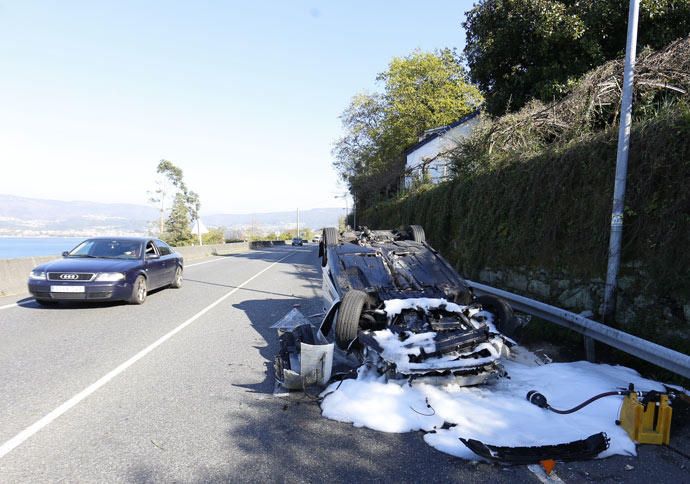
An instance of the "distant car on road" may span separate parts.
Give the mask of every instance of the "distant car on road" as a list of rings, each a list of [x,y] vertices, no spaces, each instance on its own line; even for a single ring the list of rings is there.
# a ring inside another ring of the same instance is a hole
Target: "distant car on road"
[[[304,241],[300,238],[298,237],[296,237],[292,239],[292,246],[303,246]]]
[[[142,304],[146,299],[148,291],[166,286],[181,288],[183,271],[183,257],[164,242],[157,239],[130,237],[99,237],[85,240],[68,252],[64,252],[62,259],[42,264],[34,268],[29,276],[28,289],[38,303],[42,305],[50,305],[62,301],[125,301],[135,304]]]

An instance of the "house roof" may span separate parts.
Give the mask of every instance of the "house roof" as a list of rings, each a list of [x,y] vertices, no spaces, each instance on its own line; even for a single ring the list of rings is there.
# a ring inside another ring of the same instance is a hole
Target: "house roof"
[[[448,125],[428,130],[425,133],[427,136],[414,145],[405,150],[404,154],[407,155],[416,150],[449,131],[449,130],[461,125],[470,120],[473,119],[479,115],[480,111],[478,110]]]

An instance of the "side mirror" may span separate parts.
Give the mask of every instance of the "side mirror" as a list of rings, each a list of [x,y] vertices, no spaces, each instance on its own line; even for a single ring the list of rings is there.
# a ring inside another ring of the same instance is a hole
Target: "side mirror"
[[[69,252],[67,251],[63,251],[62,253],[62,257],[67,257],[69,254]]]
[[[160,256],[157,254],[146,254],[146,259],[159,259]]]

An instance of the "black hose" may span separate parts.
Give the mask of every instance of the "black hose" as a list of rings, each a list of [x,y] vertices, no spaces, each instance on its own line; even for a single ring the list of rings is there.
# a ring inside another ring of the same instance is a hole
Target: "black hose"
[[[605,392],[594,396],[574,407],[566,410],[559,410],[549,405],[545,397],[540,393],[533,390],[527,393],[527,400],[538,406],[552,411],[559,414],[568,414],[573,413],[581,409],[599,399],[610,396],[624,395],[628,393],[627,391],[615,391]]]
[[[623,394],[619,391],[611,391],[599,394],[592,397],[578,405],[570,409],[565,410],[561,410],[554,408],[549,405],[547,408],[552,411],[559,414],[568,414],[573,413],[581,409],[599,399],[604,397],[620,395]]]

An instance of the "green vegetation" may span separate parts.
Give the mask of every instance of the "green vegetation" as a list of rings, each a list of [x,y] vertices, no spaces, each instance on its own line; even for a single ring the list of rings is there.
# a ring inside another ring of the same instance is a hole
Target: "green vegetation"
[[[629,2],[619,0],[482,0],[468,12],[463,26],[466,30],[467,43],[464,50],[472,79],[486,95],[486,110],[494,115],[520,109],[532,99],[550,102],[565,95],[584,73],[614,58],[621,57],[624,51]],[[690,0],[641,0],[638,45],[657,49],[681,37],[687,36],[690,31]]]
[[[610,129],[584,140],[524,158],[517,157],[439,186],[431,190],[382,204],[361,214],[364,224],[375,227],[418,223],[424,225],[428,238],[466,274],[473,277],[485,266],[571,267],[577,272],[595,274],[605,269],[616,152],[616,129]],[[654,274],[655,283],[666,290],[682,290],[683,295],[690,296],[690,278],[676,267],[690,267],[690,254],[685,251],[690,231],[690,192],[687,188],[690,171],[690,109],[687,104],[681,104],[650,120],[636,124],[631,135],[630,167],[626,205],[624,260],[645,260]]]
[[[225,242],[225,227],[219,227],[217,228],[210,228],[207,233],[203,234],[202,237],[203,244],[207,245],[214,244],[221,244]]]
[[[448,124],[474,111],[483,100],[479,91],[467,81],[467,75],[460,58],[453,50],[445,49],[432,53],[416,51],[404,58],[393,58],[386,71],[378,75],[377,80],[383,83],[384,88],[382,93],[356,95],[341,116],[345,135],[335,143],[333,153],[336,159],[334,165],[341,177],[348,185],[359,206],[366,207],[378,200],[388,198],[398,192],[398,183],[405,166],[404,150],[419,139],[425,130]]]
[[[149,201],[159,206],[159,237],[174,246],[191,245],[195,240],[190,227],[199,219],[200,201],[198,194],[188,189],[183,178],[183,171],[170,161],[162,159],[157,166],[158,178],[156,182],[156,188],[150,195]],[[173,195],[173,203],[167,220],[163,219],[167,208],[166,202]]]
[[[414,223],[423,225],[431,244],[437,249],[468,278],[477,278],[480,270],[486,267],[561,270],[585,279],[605,276],[616,149],[616,129],[612,127],[585,139],[529,156],[511,158],[425,192],[382,204],[361,214],[362,222],[371,227],[388,227]],[[622,262],[624,276],[632,265],[645,276],[641,285],[646,293],[668,300],[690,301],[690,251],[690,166],[690,107],[684,102],[663,110],[657,116],[634,124],[631,141]],[[628,330],[683,351],[689,351],[687,340],[672,337],[673,326],[659,326],[660,314],[646,314]]]

